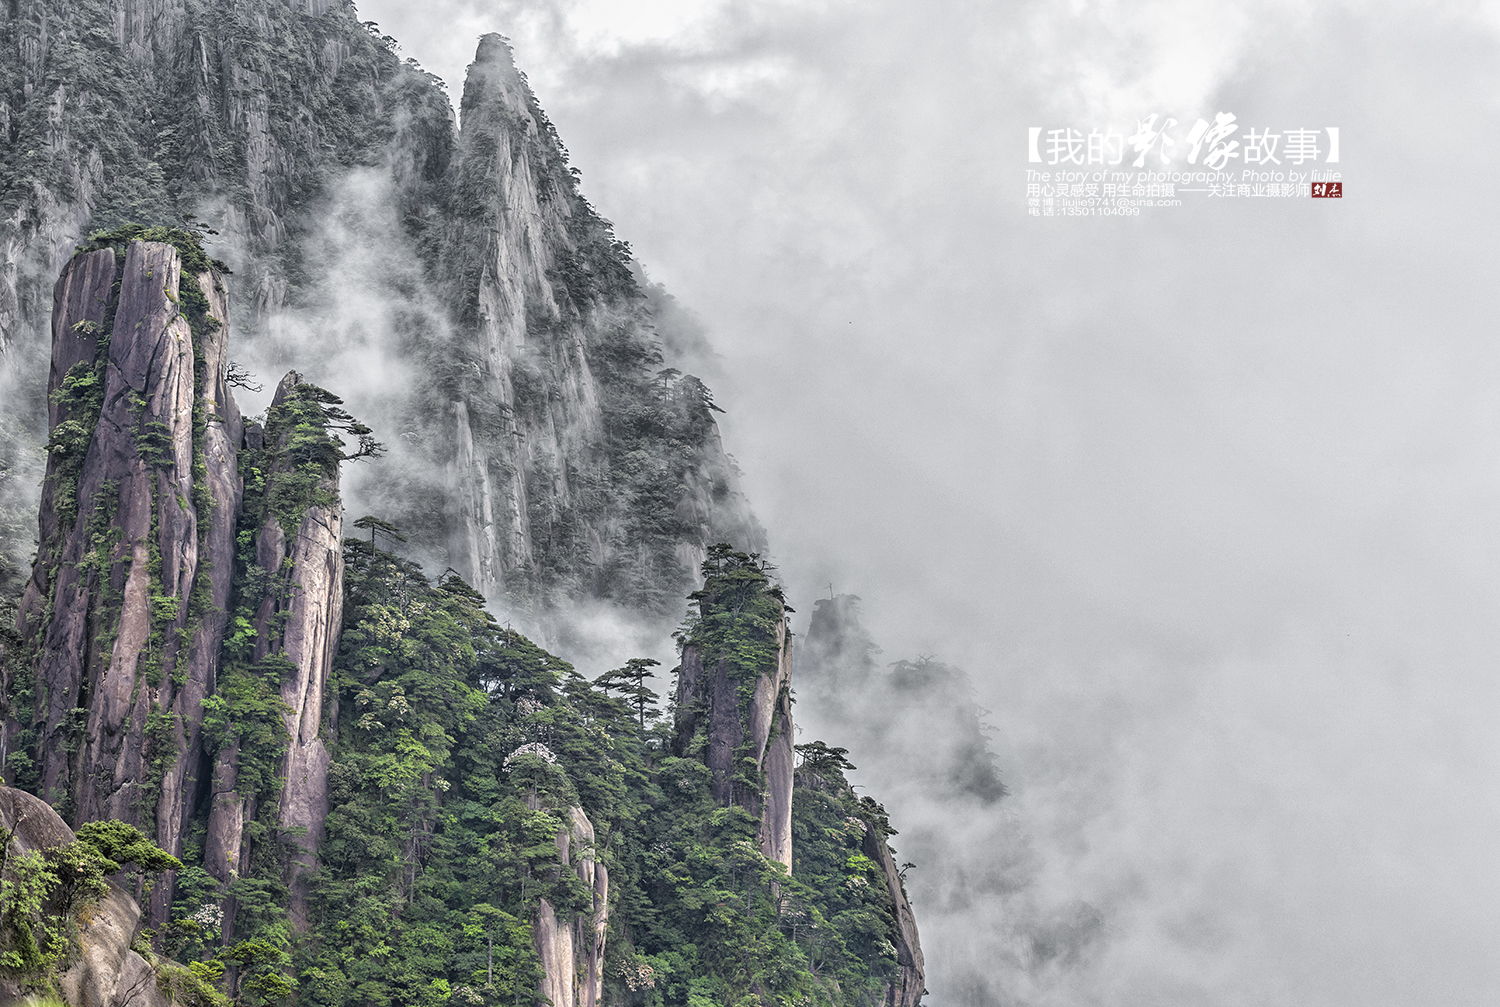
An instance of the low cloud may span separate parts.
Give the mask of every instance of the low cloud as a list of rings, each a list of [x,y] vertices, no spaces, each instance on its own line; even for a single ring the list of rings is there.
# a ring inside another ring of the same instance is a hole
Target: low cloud
[[[1480,942],[1497,924],[1486,841],[1497,825],[1494,664],[1500,429],[1490,193],[1479,185],[1457,192],[1439,181],[1494,154],[1494,26],[1467,7],[1224,4],[929,6],[744,5],[707,15],[680,33],[599,41],[565,4],[495,12],[584,174],[584,188],[659,281],[702,317],[724,359],[725,431],[799,608],[828,589],[863,594],[871,630],[893,658],[931,654],[967,670],[992,718],[1017,838],[1032,850],[1036,906],[1094,905],[1111,929],[1099,952],[1016,994],[1028,1002],[1070,1004],[1482,1004],[1500,997],[1500,973]],[[1154,111],[1186,121],[1230,110],[1247,126],[1343,128],[1344,200],[1207,200],[1133,219],[1028,219],[1022,190],[1026,126],[1119,125]],[[992,961],[1020,908],[995,899],[989,929],[965,927],[919,898],[918,915],[950,960]],[[904,836],[947,827],[942,810],[916,802],[892,809]],[[927,982],[937,1004],[987,1002],[937,970]],[[761,65],[778,71],[734,92],[702,82]],[[431,67],[421,32],[395,31]]]

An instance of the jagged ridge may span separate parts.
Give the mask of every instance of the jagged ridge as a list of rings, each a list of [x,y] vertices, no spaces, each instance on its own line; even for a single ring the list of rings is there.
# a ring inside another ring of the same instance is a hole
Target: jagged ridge
[[[266,357],[301,360],[317,380],[332,383],[297,333],[341,331],[335,305],[352,284],[381,304],[391,352],[414,376],[397,400],[382,403],[395,463],[361,493],[399,522],[438,565],[452,566],[488,596],[540,621],[567,599],[604,598],[656,619],[671,617],[709,543],[722,540],[759,550],[763,536],[740,496],[712,419],[712,400],[699,380],[669,372],[626,247],[582,197],[564,149],[498,35],[483,38],[464,89],[461,133],[438,83],[342,6],[291,7],[273,0],[178,0],[158,7],[138,0],[31,0],[0,11],[0,25],[16,33],[23,58],[0,54],[0,121],[12,140],[0,155],[0,348],[13,360],[44,344],[45,286],[85,233],[126,222],[176,224],[192,213],[213,219],[222,253],[233,260],[240,340]],[[355,219],[355,240],[389,247],[353,278],[328,262],[320,222],[356,178],[380,190]],[[25,489],[12,481],[0,511],[13,514]]]
[[[21,613],[22,648],[4,654],[11,779],[43,791],[77,823],[110,817],[138,825],[184,862],[150,889],[149,915],[161,954],[204,967],[225,964],[228,993],[254,1005],[293,996],[309,1005],[422,1000],[434,982],[478,1005],[532,992],[557,1006],[592,1007],[660,987],[668,1004],[738,1003],[748,996],[834,1005],[917,1003],[923,973],[915,926],[885,841],[890,828],[877,804],[859,800],[833,766],[794,784],[787,607],[764,562],[722,544],[711,548],[684,632],[673,718],[659,718],[643,681],[652,662],[634,662],[592,684],[484,611],[484,598],[451,570],[433,585],[414,564],[360,538],[340,541],[339,463],[349,457],[331,428],[359,429],[329,393],[287,374],[263,424],[241,421],[225,377],[226,305],[203,294],[221,286],[191,233],[127,228],[78,253],[57,285],[54,437],[41,553]]]
[[[20,610],[20,639],[4,639],[6,777],[43,792],[77,822],[109,817],[135,822],[188,865],[151,890],[148,910],[163,952],[228,966],[228,988],[247,1002],[349,1003],[455,995],[474,1003],[498,1000],[496,960],[512,987],[572,1005],[663,995],[669,1004],[768,997],[823,1003],[914,1003],[921,957],[884,840],[886,826],[835,773],[793,788],[789,642],[780,601],[756,560],[727,546],[710,557],[677,691],[680,708],[704,708],[668,726],[596,688],[484,612],[485,598],[543,616],[576,599],[606,599],[654,619],[669,617],[716,540],[756,550],[763,536],[738,495],[703,383],[669,368],[626,247],[580,195],[565,152],[498,35],[483,38],[464,92],[461,134],[436,83],[344,8],[275,2],[32,0],[0,9],[22,44],[0,56],[0,122],[12,142],[0,153],[0,340],[11,367],[50,344],[50,438],[38,557]],[[416,554],[452,569],[432,585],[415,563],[340,537],[339,459],[323,392],[294,373],[281,383],[264,424],[242,422],[224,375],[229,293],[235,295],[237,340],[276,355],[308,354],[288,319],[333,330],[342,319],[319,301],[351,281],[325,262],[318,226],[326,202],[374,178],[374,217],[396,221],[353,240],[389,239],[393,251],[358,280],[387,306],[395,357],[418,374],[389,412],[395,460],[366,499],[409,532]],[[194,234],[145,228],[189,212],[211,217],[236,273],[206,259]],[[719,622],[746,600],[767,618],[723,636]],[[47,335],[44,282],[62,267]],[[100,245],[63,264],[75,241],[92,232]]]

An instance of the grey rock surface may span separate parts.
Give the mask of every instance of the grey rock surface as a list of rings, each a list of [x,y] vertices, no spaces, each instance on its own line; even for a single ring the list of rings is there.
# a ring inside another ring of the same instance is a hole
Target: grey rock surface
[[[342,513],[338,501],[337,469],[316,487],[334,503],[307,505],[291,538],[275,515],[269,515],[255,535],[255,563],[265,575],[266,587],[255,609],[255,659],[281,654],[294,669],[282,681],[279,694],[286,707],[287,753],[278,772],[284,782],[278,800],[278,819],[283,828],[301,830],[294,840],[297,851],[287,873],[291,894],[289,911],[295,929],[307,929],[306,874],[317,866],[317,848],[328,813],[327,777],[331,760],[321,733],[324,727],[323,702],[338,645],[343,599]],[[224,884],[234,880],[248,853],[244,825],[254,817],[253,797],[238,788],[237,746],[219,752],[213,771],[213,797],[205,848],[206,869]],[[272,409],[284,403],[303,380],[296,371],[284,376],[273,398]],[[280,470],[267,473],[268,481],[285,474]]]
[[[886,1007],[918,1007],[924,990],[925,967],[915,918],[906,895],[903,883],[887,843],[872,829],[866,829],[863,841],[863,853],[880,866],[895,908],[898,936],[895,946],[897,951],[898,973],[893,982],[887,984],[884,992]]]
[[[792,664],[790,639],[784,617],[778,622],[775,661],[757,673],[748,703],[741,703],[739,684],[730,678],[727,662],[720,660],[706,667],[699,647],[690,645],[683,647],[675,697],[677,750],[682,751],[701,724],[706,730],[707,742],[704,760],[711,772],[710,789],[717,804],[739,804],[759,820],[758,839],[762,854],[791,868],[792,861],[791,821],[794,761],[794,736],[790,695]],[[754,792],[735,787],[734,760],[746,751],[764,775],[764,786]]]
[[[533,921],[533,942],[540,958],[544,975],[538,993],[556,1007],[598,1007],[602,994],[605,941],[608,918],[609,881],[607,868],[595,859],[595,831],[591,821],[581,808],[572,807],[567,810],[569,825],[558,833],[555,840],[562,863],[569,865],[592,894],[592,911],[578,914],[571,920],[560,919],[550,900],[541,899]]]
[[[603,599],[658,621],[670,621],[709,544],[723,540],[754,551],[765,546],[696,380],[680,382],[663,406],[679,427],[647,437],[649,465],[621,456],[621,407],[664,366],[684,366],[635,281],[629,252],[582,196],[563,147],[498,34],[481,39],[462,94],[462,130],[443,91],[347,7],[320,1],[245,0],[231,8],[148,0],[109,0],[106,16],[82,0],[31,0],[0,9],[0,26],[23,55],[0,102],[16,149],[51,152],[46,165],[19,157],[0,176],[0,249],[0,362],[19,359],[48,337],[46,287],[87,232],[127,222],[176,223],[188,212],[213,219],[217,253],[233,257],[238,337],[262,358],[312,364],[324,350],[304,334],[334,331],[343,322],[327,303],[349,295],[351,278],[327,264],[319,215],[349,186],[376,185],[391,232],[359,232],[356,241],[388,245],[396,274],[358,277],[403,320],[391,348],[417,379],[386,405],[409,453],[401,485],[371,484],[366,494],[440,565],[450,565],[488,597],[529,613],[545,642],[570,633],[564,612],[572,602]],[[63,71],[77,65],[73,37],[111,36],[87,56],[112,93]],[[673,515],[671,530],[632,519],[631,504],[641,494]],[[29,408],[42,400],[39,379],[1,410]],[[403,302],[391,287],[424,291]],[[0,487],[0,494],[30,494],[30,488]]]
[[[42,792],[77,822],[113,817],[139,825],[171,853],[179,852],[182,819],[197,790],[191,771],[201,750],[183,726],[199,716],[198,701],[211,686],[223,621],[212,613],[194,612],[190,597],[201,576],[215,602],[227,600],[232,565],[228,560],[238,496],[232,446],[221,433],[208,460],[210,513],[199,514],[194,482],[195,347],[180,305],[181,260],[175,247],[137,240],[128,246],[116,298],[109,295],[116,257],[107,249],[74,258],[55,286],[53,388],[76,364],[102,364],[103,404],[80,460],[53,454],[48,463],[48,492],[40,517],[41,549],[20,609],[19,629],[40,651],[36,672],[41,695],[36,711],[10,711],[17,724],[34,723],[39,733]],[[236,416],[223,383],[207,382],[209,414]],[[175,737],[152,739],[147,726],[159,717],[174,717]],[[105,318],[114,309],[107,361],[94,360]],[[200,348],[215,362],[223,360],[223,325]],[[52,415],[57,424],[78,420],[59,402]],[[152,781],[147,764],[166,761],[166,778]],[[203,541],[211,553],[200,558],[200,520],[208,525]],[[210,291],[219,286],[217,276],[204,274]]]
[[[80,955],[58,979],[60,990],[69,1007],[165,1007],[171,1000],[159,990],[153,965],[130,947],[140,931],[142,910],[124,889],[111,880],[108,892],[96,903],[78,914]],[[11,855],[40,852],[66,845],[76,839],[72,831],[50,806],[33,795],[0,785],[0,825],[11,833]],[[13,1002],[32,992],[15,980],[0,980],[0,1002]]]

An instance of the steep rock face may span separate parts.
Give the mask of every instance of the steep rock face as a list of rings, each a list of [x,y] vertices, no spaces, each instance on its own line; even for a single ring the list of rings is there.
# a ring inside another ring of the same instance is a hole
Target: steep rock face
[[[447,402],[437,443],[444,444],[451,506],[447,524],[447,553],[454,568],[486,595],[534,603],[593,593],[654,614],[672,610],[710,543],[723,539],[759,549],[761,535],[737,492],[736,475],[724,455],[701,382],[667,371],[650,312],[631,272],[628,250],[580,194],[565,153],[499,35],[482,38],[463,91],[462,122],[449,174],[451,195],[441,254],[456,353],[468,365],[433,391]]]
[[[35,786],[76,822],[115,817],[138,825],[171,852],[179,852],[184,819],[197,794],[199,700],[212,690],[233,563],[228,560],[239,493],[233,448],[239,417],[218,374],[224,358],[225,304],[218,276],[207,270],[185,286],[180,253],[170,244],[134,240],[127,248],[115,283],[116,253],[107,248],[76,257],[57,284],[54,319],[53,440],[40,523],[41,549],[22,602],[18,628],[38,657],[26,680],[8,683],[7,695],[34,705],[12,707],[7,735],[15,746],[35,754]],[[184,298],[197,304],[195,327],[181,309]]]
[[[408,259],[411,315],[392,325],[390,350],[415,373],[388,434],[441,475],[391,513],[422,550],[523,609],[601,598],[657,617],[676,610],[690,570],[724,538],[754,549],[761,533],[738,496],[703,384],[670,368],[625,247],[581,197],[559,142],[498,37],[483,39],[464,98],[465,132],[456,138],[445,101],[429,79],[354,21],[352,7],[274,0],[23,0],[0,11],[20,41],[21,69],[0,53],[0,120],[12,143],[0,150],[0,239],[14,242],[19,268],[0,275],[0,335],[16,343],[36,321],[35,282],[84,229],[128,219],[164,221],[185,210],[208,214],[225,233],[244,333],[283,356],[301,337],[288,312],[316,319],[316,295],[344,278],[310,250],[322,199],[353,180],[374,178],[401,220],[390,257]],[[182,357],[182,317],[171,310],[195,278],[204,318],[228,321],[217,274],[188,269],[138,242],[121,259],[86,253],[64,279],[55,372],[53,467],[42,522],[47,561],[37,565],[22,624],[44,661],[76,641],[79,668],[59,660],[6,685],[16,704],[4,735],[7,754],[31,753],[34,786],[47,774],[81,819],[137,808],[136,820],[172,850],[182,846],[184,815],[206,830],[202,861],[220,890],[195,878],[197,896],[218,901],[238,877],[274,884],[289,853],[289,900],[259,896],[265,932],[284,939],[283,907],[300,930],[328,798],[324,698],[342,601],[337,469],[321,421],[277,415],[318,402],[295,373],[281,383],[265,425],[241,423],[223,376],[222,331],[187,326],[196,351]],[[745,652],[703,640],[683,650],[691,754],[709,761],[715,796],[755,816],[763,856],[791,865],[790,637],[778,591]],[[611,879],[592,851],[593,825],[574,807],[556,841],[567,892],[555,889],[532,918],[548,1001],[596,1007],[601,995]],[[407,822],[400,871],[414,887],[439,821],[422,808]],[[134,384],[112,400],[114,369],[152,376],[156,406]],[[616,926],[640,879],[617,858]],[[90,476],[91,444],[102,436],[125,462]],[[449,782],[428,766],[413,774],[438,808]],[[152,892],[157,923],[173,900],[170,882]],[[139,968],[126,957],[117,987],[134,990]],[[64,637],[47,639],[62,600]],[[232,899],[221,937],[234,941]]]
[[[759,812],[761,824],[758,838],[764,855],[789,867],[792,862],[791,827],[794,756],[794,733],[791,704],[792,655],[787,624],[783,619],[777,630],[775,672],[757,677],[750,712],[750,738],[756,747],[756,762],[765,771],[765,787]]]
[[[894,862],[890,848],[874,829],[866,829],[863,841],[863,853],[878,865],[883,873],[894,908],[898,935],[895,945],[897,953],[898,971],[895,981],[888,983],[884,991],[886,1007],[918,1007],[924,992],[925,967],[915,918],[906,895],[901,877]]]
[[[454,440],[464,448],[454,459],[452,478],[458,494],[450,551],[464,562],[461,572],[485,595],[504,589],[505,571],[535,565],[529,489],[540,463],[549,468],[558,506],[570,507],[574,490],[567,463],[598,442],[602,421],[575,303],[569,325],[560,325],[564,311],[546,274],[555,267],[558,251],[570,250],[570,206],[545,160],[541,129],[506,46],[496,35],[482,40],[464,86],[462,109],[465,120],[454,167],[459,191],[476,196],[480,213],[455,221],[447,238],[448,258],[456,264],[461,323],[469,323],[483,375],[482,395],[500,417],[499,429],[481,432],[476,445],[475,427],[482,422],[461,399],[452,406]],[[561,395],[526,415],[516,416],[518,368],[533,368],[547,366]]]
[[[386,164],[403,217],[417,222],[430,214],[436,187],[446,168],[452,116],[446,97],[427,74],[395,55],[394,43],[362,25],[352,7],[262,0],[19,0],[0,9],[0,201],[0,433],[0,470],[17,478],[0,479],[0,582],[10,566],[28,564],[32,541],[19,516],[36,513],[35,481],[29,477],[29,450],[44,441],[45,386],[33,363],[47,354],[50,285],[85,235],[125,223],[178,225],[186,214],[209,215],[222,235],[218,254],[233,260],[241,339],[268,335],[279,312],[300,294],[307,212],[323,196],[328,180],[359,164]]]
[[[0,32],[14,41],[0,57],[0,122],[8,133],[0,158],[0,349],[46,318],[41,285],[60,268],[87,226],[170,222],[205,199],[225,199],[221,230],[246,253],[239,292],[253,328],[283,303],[295,264],[297,212],[318,192],[326,173],[383,147],[397,123],[449,115],[419,86],[427,77],[399,62],[389,41],[370,33],[349,10],[326,15],[320,0],[290,5],[271,0],[212,3],[199,0],[26,0],[0,7]]]
[[[209,315],[223,324],[199,343],[201,386],[199,408],[202,419],[202,486],[213,506],[201,536],[201,563],[207,581],[188,647],[185,679],[173,700],[170,744],[184,755],[167,767],[163,777],[156,824],[156,841],[173,856],[181,854],[183,835],[209,781],[199,778],[204,758],[202,703],[215,690],[233,583],[236,523],[241,509],[243,488],[236,462],[245,426],[225,378],[229,327],[228,291],[215,275],[200,274],[197,282],[207,301]],[[174,881],[170,877],[153,889],[148,910],[153,921],[166,920]]]
[[[280,800],[280,821],[284,828],[306,830],[297,841],[302,856],[291,866],[292,916],[299,927],[306,924],[304,872],[315,867],[316,846],[328,813],[327,777],[330,758],[320,734],[323,724],[323,701],[337,646],[343,603],[342,516],[337,500],[338,474],[336,467],[316,488],[332,502],[307,507],[290,542],[273,516],[257,535],[257,562],[267,572],[289,569],[288,583],[268,592],[257,612],[257,658],[280,651],[296,668],[280,686],[289,741]],[[295,371],[283,378],[272,404],[273,411],[302,380]]]
[[[561,862],[571,867],[592,894],[592,913],[580,913],[570,922],[560,922],[552,904],[546,897],[540,900],[533,923],[534,941],[544,974],[538,993],[540,1003],[549,1003],[554,1007],[597,1007],[601,999],[606,932],[608,924],[608,870],[594,856],[594,826],[580,807],[569,808],[571,826],[557,834],[556,842]]]
[[[324,700],[337,646],[343,603],[342,515],[338,500],[338,463],[313,465],[309,483],[308,461],[296,440],[310,433],[293,405],[308,389],[295,370],[281,379],[268,412],[268,430],[252,429],[247,439],[256,460],[268,460],[259,492],[266,514],[254,534],[254,569],[245,582],[259,587],[258,597],[245,600],[253,614],[254,666],[278,674],[287,748],[275,770],[279,788],[276,823],[292,833],[298,851],[289,866],[290,912],[295,927],[304,929],[307,922],[305,874],[316,866],[316,850],[328,813],[327,777],[331,758],[323,740]],[[214,770],[214,801],[209,820],[205,857],[210,873],[223,883],[233,881],[246,859],[245,823],[255,816],[255,792],[242,792],[239,778],[240,746],[237,738],[219,751]],[[314,416],[323,415],[314,401]],[[318,426],[315,436],[327,437]]]
[[[558,1007],[575,1007],[577,1002],[576,951],[574,943],[574,928],[558,921],[554,908],[549,899],[543,898],[539,903],[533,926],[534,939],[543,974],[538,994],[539,1001]]]
[[[348,263],[328,261],[329,222],[343,193],[373,187],[386,232],[340,223],[361,246],[389,252],[367,256],[380,349],[420,376],[398,393],[370,391],[395,429],[381,430],[401,466],[354,488],[410,534],[413,545],[552,637],[567,633],[554,614],[576,600],[601,599],[662,621],[670,619],[708,545],[719,540],[762,550],[765,537],[747,508],[712,417],[713,401],[700,381],[672,370],[650,308],[633,276],[629,251],[582,197],[565,151],[498,35],[483,38],[462,97],[463,133],[435,79],[395,54],[394,41],[361,24],[352,7],[273,0],[28,0],[0,8],[0,27],[18,41],[0,55],[0,251],[0,364],[17,367],[45,328],[45,286],[84,233],[124,222],[177,223],[183,214],[203,214],[222,233],[214,249],[232,262],[239,337],[258,359],[305,361],[314,380],[335,382],[333,353],[307,343],[347,323],[328,302],[349,285]],[[0,420],[36,431],[43,403],[40,382],[22,377]],[[0,481],[0,517],[32,506],[26,485]],[[0,467],[22,458],[25,435],[0,447]],[[0,552],[28,555],[29,543],[10,533]],[[355,395],[356,409],[378,411]]]
[[[139,240],[77,255],[57,282],[52,377],[52,446],[39,528],[43,544],[20,607],[21,660],[8,662],[6,745],[8,778],[34,788],[75,822],[114,817],[136,825],[176,856],[189,823],[209,800],[204,866],[224,885],[238,877],[248,852],[246,824],[262,813],[295,839],[287,873],[294,925],[306,926],[305,883],[326,818],[329,755],[321,737],[324,698],[342,617],[342,531],[337,472],[342,453],[325,429],[328,394],[288,374],[269,409],[271,433],[243,423],[226,380],[228,295],[216,270],[183,273],[184,256],[203,259],[196,247]],[[274,677],[276,729],[258,729],[242,688],[224,693],[220,679],[227,652],[240,683]],[[156,924],[168,918],[176,881],[168,875],[151,891],[150,914]],[[254,642],[225,650],[231,610],[241,613],[238,635]],[[246,451],[256,484],[249,512],[239,467]],[[273,765],[253,765],[249,789],[243,777],[246,757]],[[239,555],[237,532],[249,539],[249,555]]]
[[[698,626],[712,626],[716,620],[728,620],[729,631],[721,629],[685,636],[676,688],[676,750],[682,754],[698,753],[711,772],[710,787],[715,802],[742,807],[759,822],[758,839],[762,855],[792,867],[791,825],[794,759],[791,690],[792,658],[786,606],[778,594],[734,578],[747,572],[761,584],[767,583],[756,558],[733,553],[726,568],[722,552],[703,566],[709,577],[705,589],[694,596],[699,606]],[[757,619],[740,613],[748,603],[762,607]]]
[[[226,744],[216,753],[212,773],[212,801],[206,828],[204,859],[204,869],[223,886],[227,886],[239,877],[242,865],[245,861],[244,830],[247,814],[248,798],[240,794],[238,775],[239,749],[237,739]]]
[[[73,1007],[164,1007],[172,1001],[159,991],[155,969],[130,946],[139,932],[142,915],[139,905],[117,884],[111,882],[109,891],[94,905],[83,911],[79,916],[80,954],[78,962],[62,975],[59,983],[65,1002]]]

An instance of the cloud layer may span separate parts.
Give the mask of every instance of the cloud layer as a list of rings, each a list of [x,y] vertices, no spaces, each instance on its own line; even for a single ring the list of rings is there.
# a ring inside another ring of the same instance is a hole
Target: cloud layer
[[[360,8],[455,89],[479,31],[504,31],[584,174],[584,189],[652,274],[704,321],[723,359],[726,432],[797,604],[829,589],[862,594],[870,629],[891,658],[931,653],[967,668],[991,711],[1016,814],[1041,858],[1039,886],[1108,909],[1115,936],[1105,957],[1034,996],[1062,1004],[1479,1004],[1500,1001],[1500,965],[1488,944],[1500,925],[1492,842],[1500,826],[1496,607],[1500,600],[1500,417],[1493,195],[1479,179],[1496,153],[1497,52],[1491,22],[1472,8],[1262,4],[468,4],[451,0],[434,11],[366,1]],[[1231,110],[1247,125],[1342,127],[1344,200],[1203,200],[1129,219],[1028,219],[1023,196],[1025,126],[1126,126],[1154,110],[1184,120]],[[932,956],[987,954],[981,934]],[[932,1003],[960,1003],[935,969]]]

